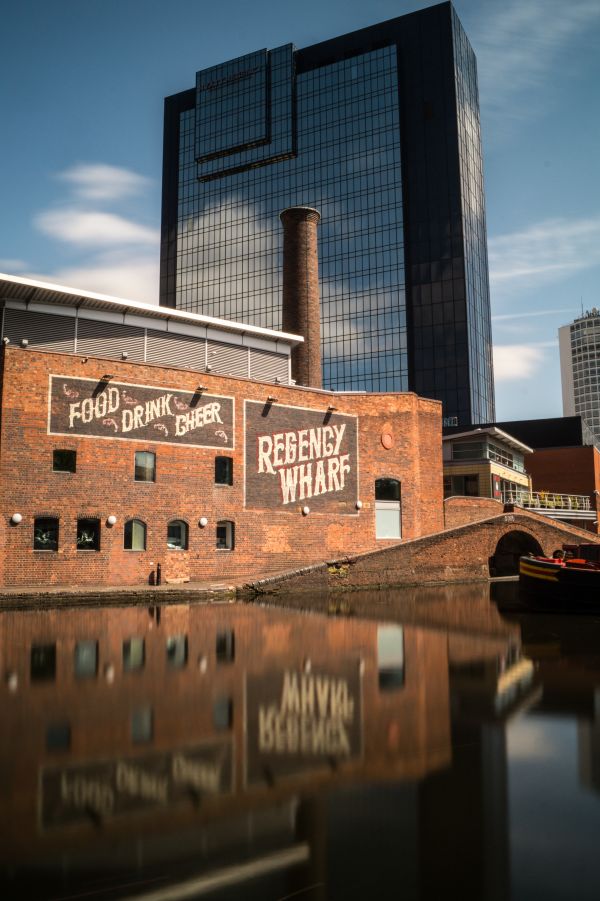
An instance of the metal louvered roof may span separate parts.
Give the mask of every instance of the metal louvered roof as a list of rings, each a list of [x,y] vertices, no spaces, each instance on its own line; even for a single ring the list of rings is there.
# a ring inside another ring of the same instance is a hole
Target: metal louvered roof
[[[186,324],[233,333],[242,336],[246,335],[275,343],[280,342],[292,348],[304,342],[304,337],[287,333],[155,305],[138,302],[6,274],[0,273],[0,300],[15,300],[25,304],[36,303],[97,310],[113,314],[131,315],[176,322],[182,326]]]

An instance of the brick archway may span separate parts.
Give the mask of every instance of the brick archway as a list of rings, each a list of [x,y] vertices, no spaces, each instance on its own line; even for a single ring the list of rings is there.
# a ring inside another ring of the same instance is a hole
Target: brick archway
[[[543,555],[543,549],[537,540],[531,533],[516,529],[512,529],[501,536],[489,561],[489,570],[490,576],[500,576],[517,575],[519,568],[519,558],[526,554]]]

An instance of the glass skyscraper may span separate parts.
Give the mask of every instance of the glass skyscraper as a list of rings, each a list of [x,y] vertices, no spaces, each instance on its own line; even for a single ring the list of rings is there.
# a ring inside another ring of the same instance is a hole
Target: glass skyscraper
[[[475,57],[451,4],[445,3],[301,50],[290,45],[256,52],[197,73],[195,88],[166,99],[160,304],[267,327],[281,327],[282,235],[279,213],[288,206],[305,205],[320,210],[319,247],[324,387],[340,390],[408,391],[443,400],[446,423],[466,425],[495,419],[486,233]]]
[[[600,311],[595,307],[570,324],[559,328],[559,340],[563,409],[564,416],[580,415],[591,430],[596,442],[600,442]]]

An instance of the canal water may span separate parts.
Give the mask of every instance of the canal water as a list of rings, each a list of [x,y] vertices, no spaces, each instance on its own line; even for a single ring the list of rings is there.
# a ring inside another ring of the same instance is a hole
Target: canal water
[[[600,899],[600,617],[525,615],[515,610],[510,585],[456,587],[309,598],[313,612],[306,612],[307,597],[277,596],[276,603],[102,607],[0,612],[0,897],[4,899],[215,899],[330,901],[350,899]]]

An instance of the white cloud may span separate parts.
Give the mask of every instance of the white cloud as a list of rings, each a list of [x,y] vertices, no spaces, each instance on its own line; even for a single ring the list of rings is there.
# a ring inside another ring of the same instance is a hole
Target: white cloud
[[[500,112],[504,119],[508,114],[514,117],[531,116],[530,104],[519,106],[516,102],[517,96],[544,83],[545,76],[561,51],[578,35],[590,29],[600,18],[600,4],[595,0],[570,0],[569,4],[561,0],[511,0],[500,4],[490,13],[483,13],[470,32],[477,55],[482,105],[493,113]]]
[[[574,312],[572,308],[562,308],[558,309],[544,309],[525,312],[513,313],[494,315],[491,317],[493,322],[508,321],[519,319],[562,314],[570,314]]]
[[[112,213],[68,207],[43,211],[34,217],[34,223],[37,228],[52,238],[75,245],[99,248],[126,244],[133,245],[158,245],[160,240],[160,230],[148,227]]]
[[[114,200],[141,193],[153,184],[152,180],[130,170],[101,163],[93,164],[77,164],[59,174],[58,177],[73,186],[74,192],[80,199],[96,201]]]
[[[22,271],[27,268],[27,264],[24,260],[16,258],[0,258],[0,271],[7,273],[17,273]]]
[[[494,359],[494,377],[496,382],[509,381],[516,381],[530,378],[536,374],[544,363],[545,357],[544,348],[549,345],[545,344],[525,344],[495,345],[493,349]]]
[[[548,281],[564,277],[570,273],[600,264],[600,216],[576,220],[559,218],[542,221],[520,232],[489,238],[490,281],[493,287],[504,291],[514,289],[520,290],[531,284],[537,286]]]
[[[49,273],[27,273],[27,277],[58,284],[68,287],[106,294],[130,300],[135,300],[146,303],[158,303],[159,271],[159,258],[157,254],[134,252],[130,253],[116,252],[109,252],[97,256],[81,265],[61,268]]]

